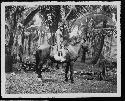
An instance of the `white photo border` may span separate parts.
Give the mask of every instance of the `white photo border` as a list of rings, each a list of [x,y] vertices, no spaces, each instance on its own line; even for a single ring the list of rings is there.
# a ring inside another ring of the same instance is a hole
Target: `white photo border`
[[[121,33],[120,20],[121,6],[121,2],[119,1],[107,2],[106,0],[105,2],[99,1],[94,1],[72,2],[59,2],[53,1],[51,2],[2,2],[1,5],[1,93],[3,98],[70,98],[87,97],[120,97],[121,95],[121,39],[120,41]],[[5,73],[5,6],[7,6],[8,5],[27,5],[31,6],[40,5],[117,5],[117,93],[66,93],[60,94],[62,93],[54,94],[15,94],[5,94],[5,80],[6,82]]]

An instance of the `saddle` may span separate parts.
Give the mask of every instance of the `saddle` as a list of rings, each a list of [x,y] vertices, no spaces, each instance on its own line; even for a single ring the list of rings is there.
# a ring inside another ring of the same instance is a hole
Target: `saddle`
[[[65,55],[66,57],[66,48],[65,50],[63,46],[62,48],[58,50],[58,49],[57,45],[54,46],[52,46],[50,54],[51,57],[52,55],[55,59],[56,60],[62,62],[66,60]]]

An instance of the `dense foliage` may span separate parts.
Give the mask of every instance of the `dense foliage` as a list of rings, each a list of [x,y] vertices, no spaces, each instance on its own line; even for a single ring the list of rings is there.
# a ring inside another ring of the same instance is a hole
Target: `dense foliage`
[[[96,55],[97,56],[96,52],[97,53],[101,52],[102,49],[104,44],[107,42],[99,42],[103,44],[98,45],[100,37],[104,37],[102,39],[113,36],[116,36],[115,24],[111,22],[109,18],[112,18],[112,13],[114,13],[115,14],[116,22],[117,20],[116,16],[117,10],[116,6],[108,5],[103,6],[99,5],[77,5],[73,6],[69,5],[44,5],[42,6],[35,6],[31,7],[23,6],[6,6],[5,9],[5,15],[6,27],[5,25],[6,33],[6,46],[8,47],[11,54],[20,54],[21,58],[25,53],[28,55],[33,54],[34,52],[37,48],[37,43],[39,39],[45,35],[44,33],[49,32],[51,36],[55,33],[57,29],[61,26],[63,27],[63,36],[64,40],[69,40],[69,34],[76,25],[80,26],[79,27],[79,31],[81,31],[81,36],[87,41],[89,45],[90,51],[94,50],[94,52],[90,52]],[[33,19],[37,14],[41,20],[41,25],[36,24],[37,21]],[[105,33],[100,32],[103,27],[108,28],[103,32]],[[110,49],[111,45],[109,44],[104,45],[104,46]],[[108,25],[106,21],[108,20],[110,24]],[[51,38],[51,42],[55,42],[52,40],[55,38]],[[104,14],[102,15],[93,15],[95,14]],[[100,45],[103,46],[100,49]],[[84,25],[81,25],[81,21],[82,23]],[[103,25],[100,24],[103,22]],[[110,42],[109,39],[108,42]],[[95,48],[97,49],[92,49]],[[100,51],[97,50],[99,49]]]

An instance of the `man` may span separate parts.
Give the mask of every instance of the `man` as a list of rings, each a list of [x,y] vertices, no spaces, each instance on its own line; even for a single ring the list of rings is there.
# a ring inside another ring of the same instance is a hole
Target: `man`
[[[85,62],[86,56],[86,52],[88,52],[88,47],[89,46],[86,45],[82,46],[83,48],[82,47],[83,51],[82,58],[81,60],[84,64]],[[86,42],[85,40],[84,42]]]
[[[64,55],[65,57],[64,47],[62,43],[63,40],[62,35],[61,28],[60,28],[56,31],[57,45],[57,52],[58,53],[54,54],[54,58],[57,60],[63,62],[61,61],[65,61]]]

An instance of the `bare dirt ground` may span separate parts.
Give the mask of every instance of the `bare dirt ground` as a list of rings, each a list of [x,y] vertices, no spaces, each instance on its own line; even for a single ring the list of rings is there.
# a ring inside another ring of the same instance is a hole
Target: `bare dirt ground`
[[[67,82],[63,81],[65,80],[64,74],[65,75],[64,71],[61,71],[64,69],[57,69],[59,70],[54,70],[50,72],[43,72],[42,75],[42,80],[38,80],[37,75],[35,72],[28,72],[26,73],[22,71],[21,72],[17,72],[16,75],[12,75],[11,73],[7,73],[6,76],[6,93],[9,94],[37,94],[54,93],[116,93],[117,91],[117,83],[114,83],[113,80],[116,81],[116,74],[114,77],[114,74],[112,75],[107,76],[107,80],[105,80],[99,81],[96,77],[93,79],[92,80],[92,76],[78,73],[78,72],[74,74],[74,81],[73,85],[70,81],[70,80]],[[79,67],[78,71],[83,67],[81,67],[76,64],[74,67],[74,70]],[[87,71],[86,69],[85,71]]]

